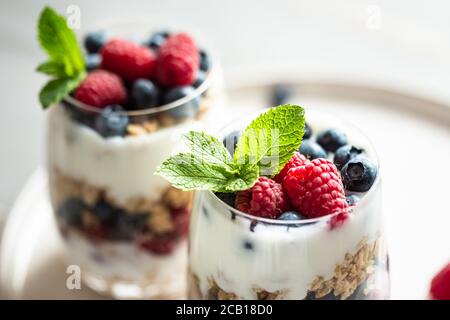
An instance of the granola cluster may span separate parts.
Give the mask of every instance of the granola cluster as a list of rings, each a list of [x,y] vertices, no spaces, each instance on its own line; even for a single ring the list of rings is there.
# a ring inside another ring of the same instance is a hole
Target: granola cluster
[[[193,195],[193,192],[186,192],[170,187],[163,191],[161,197],[156,200],[146,197],[137,197],[128,199],[125,203],[121,203],[111,196],[106,188],[94,187],[85,181],[68,177],[55,167],[50,169],[51,189],[51,197],[57,211],[58,220],[60,227],[74,227],[96,238],[112,240],[134,240],[141,246],[153,252],[164,253],[172,248],[171,244],[187,235],[187,223],[189,219]]]
[[[358,287],[360,285],[375,271],[374,262],[378,247],[379,240],[369,243],[365,240],[360,242],[357,250],[354,254],[346,253],[344,261],[335,267],[334,274],[331,278],[326,279],[322,276],[317,276],[312,283],[310,289],[317,299],[321,298],[331,293],[335,296],[341,299],[345,299],[352,295]]]

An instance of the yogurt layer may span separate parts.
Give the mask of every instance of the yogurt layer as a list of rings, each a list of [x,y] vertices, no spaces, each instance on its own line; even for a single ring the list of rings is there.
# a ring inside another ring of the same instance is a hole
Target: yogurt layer
[[[201,127],[199,122],[195,121],[186,122],[169,128],[164,128],[153,133],[139,136],[104,138],[90,128],[73,121],[61,106],[56,106],[50,111],[48,125],[48,160],[50,165],[54,165],[63,173],[73,178],[83,180],[96,187],[108,189],[108,194],[115,199],[118,203],[123,204],[131,197],[147,197],[153,200],[158,199],[163,189],[169,185],[163,178],[154,175],[157,166],[175,151],[176,147],[180,145],[180,138],[182,134],[190,130],[197,130]]]

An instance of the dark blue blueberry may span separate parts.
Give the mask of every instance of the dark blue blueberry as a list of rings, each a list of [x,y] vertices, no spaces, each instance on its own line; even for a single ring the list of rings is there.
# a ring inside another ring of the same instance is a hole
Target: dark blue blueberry
[[[129,240],[133,239],[135,235],[137,235],[143,232],[145,228],[148,218],[148,214],[133,214],[131,215],[124,212],[118,211],[118,213],[116,221],[116,225],[113,231],[112,235],[114,239],[119,240]]]
[[[304,133],[303,138],[304,140],[309,139],[311,138],[313,133],[312,129],[307,122],[306,124],[305,122]]]
[[[194,88],[190,86],[179,86],[169,89],[166,93],[164,99],[164,103],[167,104],[183,98],[187,96],[193,96],[187,102],[179,106],[172,108],[167,111],[170,115],[176,118],[184,118],[189,117],[194,118],[198,112],[200,100],[196,93]]]
[[[234,207],[236,195],[235,193],[225,193],[217,192],[216,194],[218,198],[222,200],[224,202],[228,204],[229,206]]]
[[[78,123],[82,124],[91,128],[94,128],[97,115],[93,113],[88,113],[68,102],[64,101],[63,100],[63,104],[69,115],[73,120],[78,122]]]
[[[317,137],[317,143],[321,145],[326,151],[330,152],[334,152],[339,148],[347,144],[347,138],[345,134],[346,133],[344,133],[338,129],[332,128],[330,128],[320,133]]]
[[[292,89],[285,85],[280,85],[282,84],[274,86],[271,99],[272,99],[271,104],[271,106],[277,106],[286,104],[288,102],[292,95]]]
[[[252,220],[254,221],[251,221],[250,226],[250,228],[249,228],[251,232],[254,232],[258,222],[256,220]]]
[[[244,248],[245,249],[250,251],[254,250],[254,246],[253,243],[248,240],[244,240],[243,244]]]
[[[352,194],[354,195],[350,195],[346,197],[346,202],[349,204],[347,205],[353,206],[357,204],[360,200],[360,197],[356,195]]]
[[[209,216],[209,213],[205,206],[202,206],[202,210],[203,214],[207,217]]]
[[[89,71],[91,71],[99,68],[101,63],[101,56],[98,54],[88,54],[86,57],[86,69]]]
[[[152,34],[150,38],[147,42],[146,45],[155,50],[158,50],[160,46],[164,43],[169,36],[170,34],[170,32],[165,30],[161,30]]]
[[[304,155],[308,158],[311,159],[321,158],[325,158],[328,156],[327,155],[324,149],[318,144],[312,141],[313,140],[305,139],[307,140],[303,140],[301,145],[299,149],[299,152]]]
[[[84,45],[86,49],[89,53],[98,53],[107,40],[107,37],[105,33],[101,31],[96,31],[98,32],[92,32],[88,34],[87,35],[84,40]]]
[[[285,212],[278,217],[278,220],[286,221],[290,221],[303,220],[306,218],[301,215],[301,214],[295,211],[289,211]],[[297,224],[290,224],[287,226],[292,227],[297,227],[301,225]]]
[[[58,210],[58,214],[68,225],[79,226],[81,225],[81,216],[82,212],[86,207],[84,203],[80,199],[76,198],[69,198],[65,200]]]
[[[203,71],[199,70],[197,73],[196,79],[193,84],[194,89],[195,88],[198,88],[206,79],[206,73]]]
[[[110,205],[106,202],[102,200],[95,204],[96,205],[92,208],[92,212],[100,222],[103,225],[111,226],[112,225],[116,222],[118,215],[118,210]]]
[[[202,49],[199,51],[200,57],[200,70],[204,71],[208,71],[210,67],[210,61],[209,56],[206,52],[206,51]]]
[[[374,182],[377,175],[377,168],[375,164],[366,158],[361,156],[355,158],[348,161],[346,165],[342,168],[341,173],[344,186],[348,191],[363,192],[368,191]]]
[[[301,220],[305,219],[302,215],[295,211],[289,211],[285,212],[278,217],[278,220],[290,221],[295,220]]]
[[[242,131],[236,130],[230,133],[223,139],[223,143],[224,145],[227,149],[231,156],[233,156],[239,139],[242,134]]]
[[[159,90],[152,81],[145,79],[137,79],[133,84],[131,91],[131,96],[133,109],[137,110],[142,109],[155,107],[159,105],[159,100],[160,92]]]
[[[359,149],[350,145],[345,145],[336,150],[333,161],[336,166],[340,171],[350,159],[352,159],[358,155],[362,153],[363,149]]]
[[[129,122],[128,116],[122,107],[118,105],[106,106],[101,113],[97,118],[95,122],[95,127],[98,132],[104,137],[122,136],[126,133],[126,128]]]

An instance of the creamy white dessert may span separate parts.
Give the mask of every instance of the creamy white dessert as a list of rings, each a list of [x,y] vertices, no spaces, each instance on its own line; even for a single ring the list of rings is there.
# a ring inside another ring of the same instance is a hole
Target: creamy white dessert
[[[210,191],[197,192],[192,213],[189,260],[190,280],[190,298],[215,299],[372,299],[383,299],[389,296],[389,287],[387,259],[382,220],[380,172],[369,191],[357,194],[362,198],[351,210],[346,220],[340,226],[332,227],[332,221],[337,215],[332,215],[298,221],[288,221],[265,219],[243,213],[228,205]],[[315,133],[330,127],[339,128],[347,134],[349,144],[364,149],[365,155],[376,163],[376,155],[368,140],[357,130],[329,115],[306,110],[306,118]],[[243,127],[238,124],[227,129],[227,133]]]

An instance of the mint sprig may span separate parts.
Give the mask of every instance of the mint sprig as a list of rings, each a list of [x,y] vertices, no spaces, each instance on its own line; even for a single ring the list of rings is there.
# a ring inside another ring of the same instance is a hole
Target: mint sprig
[[[304,109],[295,105],[284,105],[270,110],[256,118],[244,131],[237,144],[236,150],[234,154],[234,159],[236,163],[250,164],[259,165],[262,175],[272,176],[278,173],[284,166],[301,144],[304,132]]]
[[[51,105],[60,101],[76,88],[86,75],[86,71],[84,58],[73,31],[67,24],[65,17],[59,14],[48,6],[43,9],[39,18],[38,27],[38,39],[41,46],[48,54],[49,60],[39,65],[36,70],[40,72],[54,77],[44,86],[39,95],[40,102],[44,109]]]
[[[294,105],[283,105],[269,110],[254,120],[245,130],[239,141],[233,158],[222,143],[214,137],[202,132],[191,131],[183,137],[191,151],[187,153],[180,153],[165,160],[157,169],[155,173],[165,178],[174,186],[182,190],[209,190],[217,192],[232,192],[249,189],[258,179],[260,175],[272,176],[278,173],[299,147],[302,141],[304,126],[304,111],[302,107]]]

